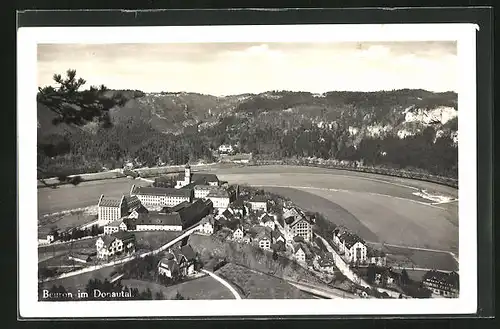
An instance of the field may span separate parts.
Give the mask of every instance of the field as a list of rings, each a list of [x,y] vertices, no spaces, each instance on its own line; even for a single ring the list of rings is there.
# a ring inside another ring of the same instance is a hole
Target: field
[[[209,276],[205,276],[200,278],[167,287],[155,283],[132,279],[124,280],[123,279],[122,284],[131,288],[137,288],[141,291],[150,288],[154,295],[157,291],[162,291],[166,299],[173,299],[177,293],[181,294],[183,297],[191,299],[200,300],[229,299],[235,299],[231,292],[227,288],[217,281]]]
[[[453,197],[458,197],[458,190],[432,183],[379,175],[319,168],[291,166],[222,166],[218,165],[204,169],[218,175],[221,180],[226,180],[232,183],[259,185],[269,190],[289,197],[300,206],[306,209],[321,212],[334,222],[346,226],[368,241],[449,251],[458,254],[458,202],[434,205],[430,205],[431,201],[414,194],[421,189],[428,192]],[[81,187],[65,186],[55,189],[46,188],[38,189],[40,213],[95,205],[101,193],[112,196],[118,196],[129,191],[132,184],[145,185],[149,183],[139,180],[117,179],[112,181],[82,183]]]
[[[77,227],[82,225],[93,221],[96,219],[96,215],[87,214],[82,211],[82,212],[66,214],[56,215],[40,216],[38,222],[38,235],[47,235],[53,228],[62,231],[72,228]]]
[[[218,269],[215,273],[233,285],[242,298],[253,299],[307,299],[312,297],[302,292],[282,279],[275,277],[238,265],[231,263],[229,263]]]
[[[61,211],[71,209],[81,208],[96,205],[101,194],[103,194],[108,197],[120,197],[125,194],[128,194],[133,184],[143,186],[149,185],[149,183],[139,179],[118,178],[118,179],[89,182],[84,182],[76,186],[70,185],[65,185],[54,188],[42,188],[38,189],[38,206],[39,216],[42,215]]]

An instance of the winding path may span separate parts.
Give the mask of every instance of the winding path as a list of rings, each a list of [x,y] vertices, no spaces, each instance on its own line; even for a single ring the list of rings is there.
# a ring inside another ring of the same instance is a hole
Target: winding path
[[[200,270],[219,282],[231,291],[232,294],[234,295],[235,299],[241,299],[241,298],[237,291],[226,281],[214,273],[204,269]]]

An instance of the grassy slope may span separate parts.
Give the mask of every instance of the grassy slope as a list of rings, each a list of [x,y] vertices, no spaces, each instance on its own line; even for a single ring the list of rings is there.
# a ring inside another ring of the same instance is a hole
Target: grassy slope
[[[292,286],[282,279],[275,277],[238,265],[230,263],[214,272],[239,288],[237,289],[244,293],[244,298],[253,299],[306,299],[311,297]]]
[[[133,288],[137,288],[141,291],[149,288],[154,294],[158,291],[162,291],[166,299],[173,299],[178,291],[183,297],[197,300],[230,299],[234,299],[234,297],[230,291],[224,286],[209,276],[205,276],[200,278],[167,287],[155,283],[133,279],[123,280],[121,284]]]

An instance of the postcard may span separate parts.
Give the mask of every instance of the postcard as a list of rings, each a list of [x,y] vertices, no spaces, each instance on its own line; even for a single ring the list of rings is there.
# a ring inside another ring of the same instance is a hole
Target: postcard
[[[30,318],[339,315],[447,314],[476,312],[476,155],[475,35],[478,27],[470,24],[330,25],[117,27],[67,27],[19,28],[18,33],[18,116],[24,120],[18,125],[19,169],[19,316]]]

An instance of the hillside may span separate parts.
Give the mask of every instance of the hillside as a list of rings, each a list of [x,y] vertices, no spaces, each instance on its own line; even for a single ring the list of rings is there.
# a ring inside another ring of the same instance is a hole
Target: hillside
[[[223,143],[238,145],[241,152],[253,153],[256,158],[317,157],[363,162],[367,164],[424,169],[434,174],[457,176],[457,93],[433,93],[426,90],[402,90],[375,92],[329,92],[321,95],[304,92],[272,91],[259,94],[247,94],[219,97],[194,93],[142,93],[135,90],[124,106],[113,108],[110,113],[114,126],[105,131],[92,124],[77,131],[68,127],[54,127],[51,123],[50,111],[42,106],[38,108],[38,135],[41,142],[52,139],[54,134],[63,135],[70,144],[81,145],[67,153],[48,159],[39,159],[47,167],[70,168],[72,162],[80,162],[83,166],[97,168],[113,162],[113,166],[121,166],[123,162],[135,160],[143,165],[154,165],[158,163],[178,164],[184,161],[211,158],[211,150]],[[189,151],[193,145],[196,151]]]

